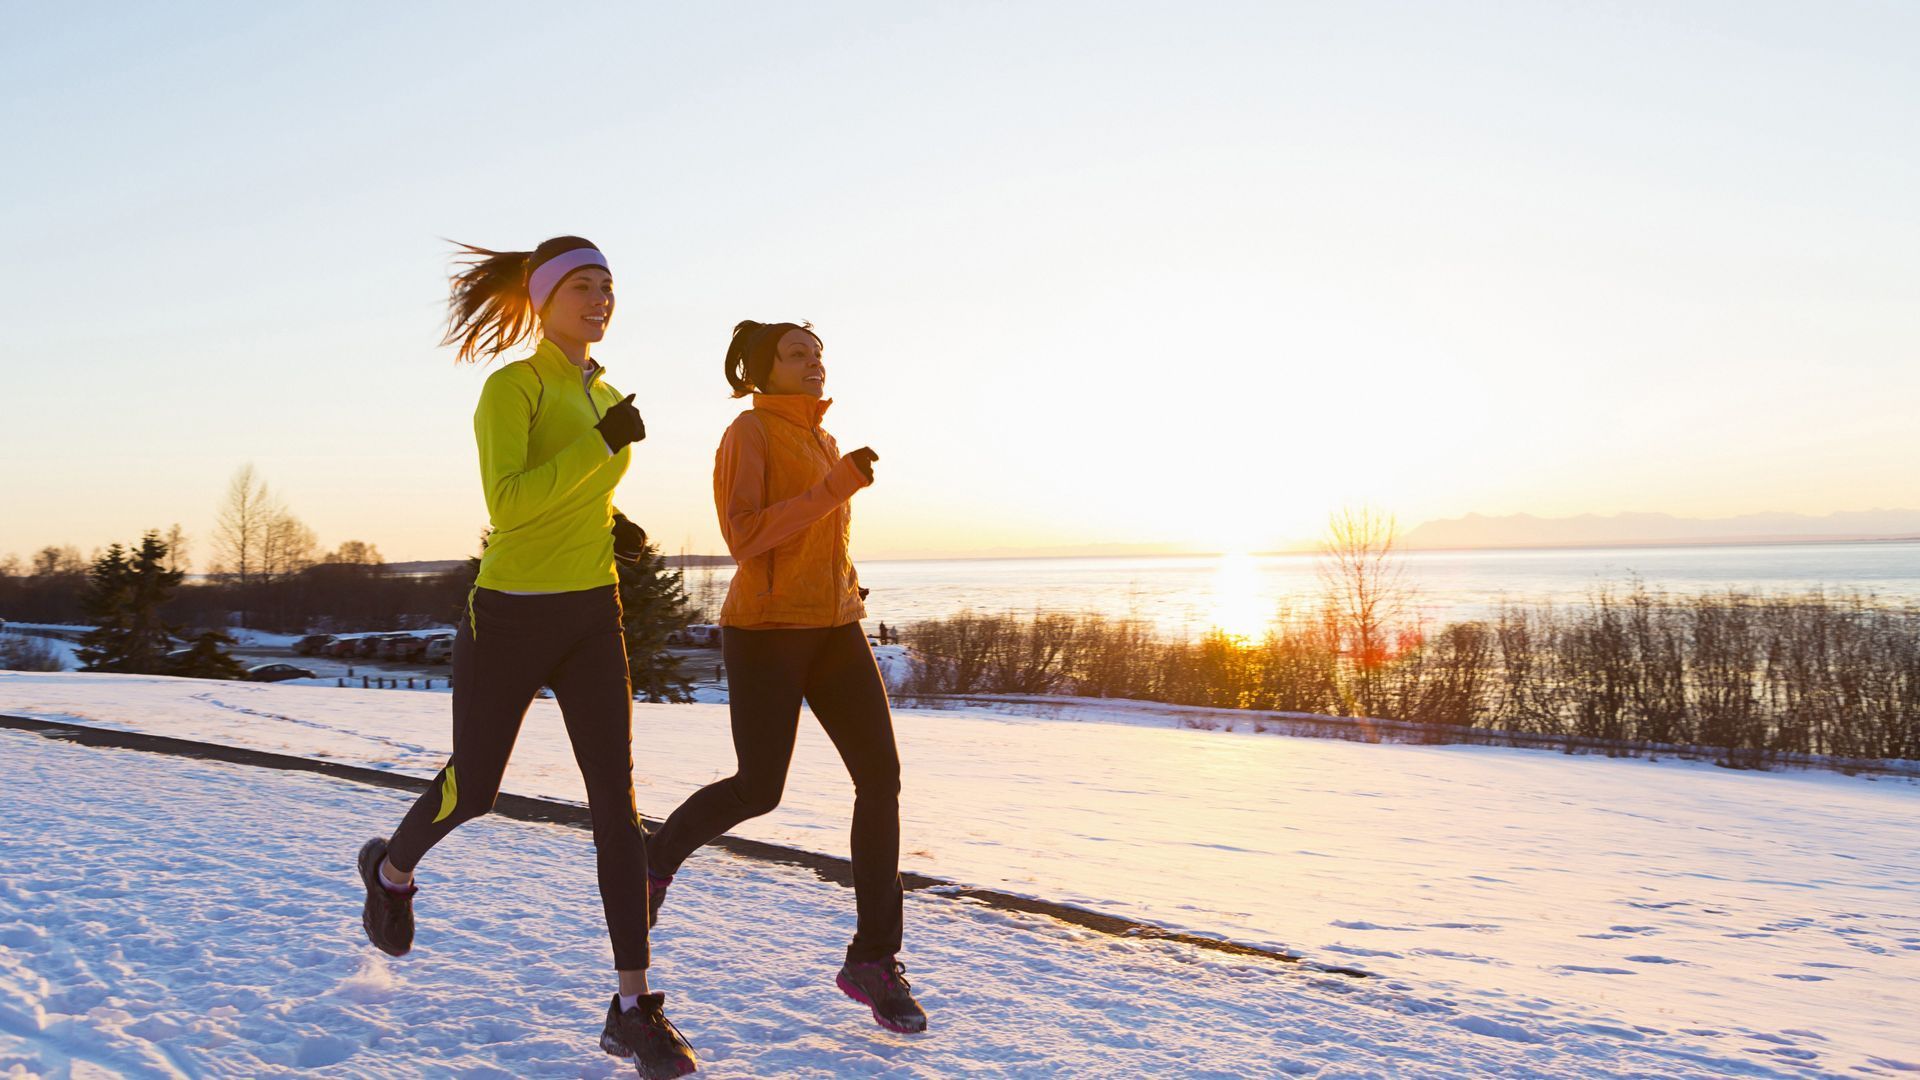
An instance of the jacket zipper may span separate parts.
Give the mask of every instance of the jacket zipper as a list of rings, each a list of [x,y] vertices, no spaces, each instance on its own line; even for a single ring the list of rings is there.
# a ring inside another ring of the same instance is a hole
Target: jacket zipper
[[[594,400],[591,393],[591,386],[594,381],[590,373],[583,376],[581,382],[583,392],[586,396],[591,410],[594,414],[597,421],[605,417]]]

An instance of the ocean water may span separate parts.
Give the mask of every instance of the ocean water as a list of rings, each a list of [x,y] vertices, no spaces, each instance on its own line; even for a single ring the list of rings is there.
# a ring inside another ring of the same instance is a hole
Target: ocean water
[[[1163,633],[1196,635],[1214,626],[1256,635],[1281,608],[1313,606],[1321,590],[1317,559],[1309,555],[1068,558],[870,561],[859,563],[860,580],[870,588],[868,628],[883,620],[894,626],[969,610],[982,613],[1089,612],[1151,620]],[[1920,541],[1430,552],[1409,553],[1397,558],[1416,615],[1435,622],[1484,616],[1504,600],[1564,603],[1582,601],[1604,586],[1624,591],[1637,579],[1649,588],[1678,593],[1744,591],[1866,593],[1891,601],[1920,603]],[[721,596],[731,570],[717,570],[710,587]],[[699,596],[703,574],[695,568],[687,574],[688,589]]]

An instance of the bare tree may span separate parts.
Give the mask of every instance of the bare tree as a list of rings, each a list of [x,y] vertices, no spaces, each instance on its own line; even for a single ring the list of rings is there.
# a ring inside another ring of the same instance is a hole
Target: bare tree
[[[260,549],[260,577],[267,581],[277,580],[298,572],[313,563],[313,553],[317,542],[314,532],[277,502],[273,511],[268,517],[262,533]]]
[[[712,563],[701,557],[698,567],[698,573],[691,576],[691,586],[686,589],[689,598],[691,615],[696,621],[711,622],[716,620],[726,592],[718,583]],[[687,579],[695,557],[690,555],[688,546],[684,543],[679,554],[683,580]]]
[[[261,572],[262,552],[269,523],[278,510],[267,486],[257,475],[252,464],[248,463],[235,472],[230,481],[225,501],[217,517],[214,538],[218,572],[236,577],[240,585],[244,586],[252,582]]]
[[[1337,619],[1354,684],[1353,705],[1371,715],[1381,703],[1379,673],[1391,658],[1396,641],[1395,628],[1407,614],[1412,595],[1395,552],[1398,525],[1393,516],[1368,507],[1343,509],[1331,514],[1321,545],[1318,572],[1327,604]]]
[[[179,523],[174,523],[164,538],[167,548],[167,561],[165,569],[170,572],[185,573],[190,567],[190,560],[187,554],[189,539]]]
[[[341,543],[335,550],[326,554],[320,559],[321,563],[361,566],[384,566],[385,560],[374,544],[356,540],[350,540]]]
[[[696,581],[695,592],[702,619],[708,622],[715,622],[719,617],[720,609],[724,601],[725,591],[717,582],[714,566],[710,563],[706,563],[701,566]]]
[[[89,564],[82,556],[78,548],[71,545],[57,546],[49,545],[34,554],[32,561],[32,573],[34,577],[81,576],[86,573]]]

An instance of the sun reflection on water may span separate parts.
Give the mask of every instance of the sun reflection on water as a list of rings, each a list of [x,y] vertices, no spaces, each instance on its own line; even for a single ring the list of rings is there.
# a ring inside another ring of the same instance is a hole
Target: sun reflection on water
[[[1212,596],[1210,608],[1210,625],[1228,634],[1249,641],[1257,640],[1265,634],[1273,614],[1271,599],[1264,596],[1254,558],[1242,551],[1222,555],[1212,578]]]

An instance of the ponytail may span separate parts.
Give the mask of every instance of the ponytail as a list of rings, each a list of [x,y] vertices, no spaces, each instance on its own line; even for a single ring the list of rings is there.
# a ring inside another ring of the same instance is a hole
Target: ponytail
[[[574,235],[546,240],[532,251],[497,251],[457,242],[456,261],[464,267],[452,275],[447,329],[441,345],[457,345],[456,362],[471,362],[492,358],[528,340],[538,325],[539,313],[534,309],[528,286],[529,276],[546,262],[571,250],[594,247],[589,241]]]
[[[788,331],[799,329],[813,334],[812,324],[787,322],[767,324],[746,319],[735,326],[726,354],[724,368],[734,398],[741,398],[755,392],[765,392],[780,341]]]

